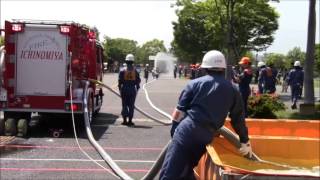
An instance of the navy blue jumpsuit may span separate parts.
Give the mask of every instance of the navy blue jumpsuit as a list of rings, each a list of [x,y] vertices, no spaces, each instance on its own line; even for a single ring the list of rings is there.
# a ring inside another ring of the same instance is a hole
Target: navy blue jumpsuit
[[[201,157],[206,152],[206,145],[212,141],[215,131],[222,127],[229,112],[230,112],[231,124],[239,136],[241,142],[246,143],[248,140],[248,131],[245,122],[242,99],[239,92],[229,81],[225,80],[224,75],[206,75],[189,82],[182,92],[180,96],[178,104],[176,108],[181,111],[186,112],[186,116],[182,120],[177,127],[173,136],[172,141],[168,148],[164,162],[161,170],[160,179],[163,180],[194,179],[193,169],[197,164]]]
[[[259,80],[260,87],[258,88],[262,88],[262,93],[266,93],[271,94],[275,92],[276,90],[276,79],[277,71],[269,67],[265,67],[260,70],[259,76]]]
[[[128,64],[128,67],[120,71],[119,76],[119,80],[118,85],[122,100],[122,110],[121,115],[125,118],[129,117],[129,121],[131,121],[133,117],[134,113],[134,105],[136,97],[137,91],[139,90],[140,86],[140,82],[141,80],[139,74],[135,68],[133,68],[133,66]]]
[[[244,105],[245,117],[247,117],[247,105],[248,97],[249,97],[251,92],[250,85],[253,75],[252,69],[250,68],[245,68],[242,73],[241,73],[239,77],[240,79],[239,85],[239,89],[241,94]]]
[[[302,69],[303,68],[297,67],[293,68],[295,69],[290,70],[288,77],[288,84],[290,85],[291,91],[291,99],[294,105],[297,101],[300,95],[300,93],[302,90],[303,83],[304,77],[304,73]]]
[[[263,70],[267,67],[263,66],[259,68],[258,79],[258,90],[260,94],[263,94],[263,89],[264,77],[262,76],[262,72],[266,70]]]

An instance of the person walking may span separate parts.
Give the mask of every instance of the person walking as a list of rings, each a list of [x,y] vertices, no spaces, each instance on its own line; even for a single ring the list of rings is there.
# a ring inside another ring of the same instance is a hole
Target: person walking
[[[263,94],[263,80],[261,75],[261,71],[262,73],[266,67],[264,62],[263,61],[259,61],[258,64],[258,73],[256,73],[258,81],[258,92],[259,94]]]
[[[178,71],[179,77],[180,79],[182,77],[182,73],[183,69],[182,65],[179,65]]]
[[[123,69],[119,72],[118,85],[122,101],[122,109],[121,114],[123,118],[123,123],[121,124],[126,125],[133,126],[134,124],[132,120],[134,113],[134,106],[137,93],[140,87],[140,84],[141,80],[139,74],[135,68],[133,67],[134,57],[132,54],[128,54],[125,59],[127,66],[127,67]],[[129,122],[126,122],[128,118]]]
[[[176,64],[174,64],[174,71],[173,69],[174,78],[176,79],[177,76],[178,68]]]
[[[244,57],[240,60],[239,64],[241,67],[241,71],[239,75],[238,76],[237,82],[239,83],[239,88],[242,98],[244,105],[245,117],[249,116],[248,115],[247,109],[247,105],[248,97],[249,97],[251,93],[250,84],[253,76],[253,72],[251,66],[250,58],[248,57]]]
[[[149,64],[146,64],[145,66],[144,73],[145,83],[147,83],[149,75]]]
[[[301,66],[301,65],[300,61],[295,61],[294,64],[294,68],[290,70],[288,77],[288,85],[290,86],[291,92],[291,97],[292,103],[293,103],[291,107],[292,109],[296,109],[297,107],[297,102],[299,98],[300,94],[301,90],[302,91],[304,76],[304,72]]]
[[[277,70],[271,66],[267,66],[269,67],[265,67],[261,68],[260,72],[259,73],[259,81],[261,89],[262,87],[262,93],[266,93],[271,94],[275,93],[276,89],[276,82]],[[261,94],[261,91],[259,91],[260,92]]]
[[[285,69],[283,70],[282,83],[282,88],[281,92],[283,93],[287,93],[288,85],[288,75],[289,73],[287,69]]]
[[[248,130],[245,123],[243,104],[239,91],[234,87],[230,81],[226,80],[224,76],[226,67],[226,61],[224,55],[219,51],[215,50],[211,50],[204,55],[201,66],[206,70],[207,75],[190,81],[181,93],[177,106],[173,112],[172,117],[172,126],[170,132],[172,137],[172,141],[168,148],[160,174],[160,180],[195,179],[193,169],[197,164],[199,160],[206,150],[206,145],[210,143],[214,137],[215,132],[223,126],[227,115],[230,111],[231,123],[237,134],[239,135],[241,144],[240,153],[244,155],[252,156],[252,151],[248,135]]]

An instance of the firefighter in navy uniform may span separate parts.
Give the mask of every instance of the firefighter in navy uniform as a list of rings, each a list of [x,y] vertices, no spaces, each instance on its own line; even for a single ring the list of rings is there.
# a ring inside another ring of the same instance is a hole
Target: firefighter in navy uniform
[[[251,92],[250,85],[253,75],[250,59],[249,57],[244,57],[240,60],[239,65],[241,66],[242,72],[236,77],[238,78],[237,81],[239,84],[239,88],[242,98],[244,105],[245,117],[247,117],[247,102]]]
[[[148,81],[149,73],[150,70],[149,69],[149,64],[146,64],[144,69],[144,73],[145,83],[149,82]]]
[[[122,102],[122,110],[121,114],[123,117],[123,123],[121,124],[126,125],[133,126],[134,124],[132,120],[134,113],[134,105],[137,93],[140,87],[140,83],[141,81],[139,74],[135,68],[133,67],[134,57],[131,53],[126,56],[125,62],[126,60],[127,67],[120,71],[119,76],[118,85],[121,96]],[[127,123],[127,119],[129,120]]]
[[[264,68],[265,70],[266,66],[264,62],[260,61],[258,63],[258,69],[256,75],[256,76],[258,83],[258,90],[259,94],[263,94],[263,82],[264,82],[262,78],[261,73],[265,71]]]
[[[178,104],[172,115],[172,127],[171,129],[172,141],[168,148],[160,175],[160,180],[195,179],[193,169],[197,164],[199,160],[206,150],[206,145],[210,143],[214,137],[215,132],[224,125],[225,119],[230,111],[231,122],[232,126],[240,138],[241,145],[240,152],[243,155],[247,155],[252,156],[252,151],[248,136],[248,131],[245,122],[243,106],[241,96],[238,90],[234,87],[230,81],[226,80],[224,76],[226,67],[226,63],[224,55],[220,51],[213,50],[208,52],[204,55],[201,67],[206,70],[207,75],[190,81],[181,93],[179,99]]]
[[[288,84],[290,85],[291,93],[291,97],[292,103],[293,103],[291,107],[292,109],[296,109],[297,107],[297,102],[300,95],[300,92],[302,92],[302,89],[304,77],[304,72],[301,66],[301,65],[300,61],[295,61],[294,64],[294,68],[290,70],[289,74],[288,75]]]
[[[267,67],[261,68],[259,75],[259,81],[261,81],[263,90],[263,93],[271,94],[275,93],[276,89],[276,77],[278,72],[272,65]]]

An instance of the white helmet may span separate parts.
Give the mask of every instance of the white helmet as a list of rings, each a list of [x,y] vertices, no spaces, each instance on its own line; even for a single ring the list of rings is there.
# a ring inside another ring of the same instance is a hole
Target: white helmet
[[[131,54],[127,54],[125,60],[125,61],[129,61],[133,62],[134,60],[134,56]]]
[[[258,64],[259,69],[260,67],[265,66],[265,63],[263,61],[259,61]]]
[[[202,61],[201,68],[221,68],[225,69],[226,67],[226,61],[224,56],[220,51],[214,50],[210,50],[212,51],[208,51],[204,56]]]
[[[300,61],[295,61],[294,64],[295,67],[300,67],[301,65]]]

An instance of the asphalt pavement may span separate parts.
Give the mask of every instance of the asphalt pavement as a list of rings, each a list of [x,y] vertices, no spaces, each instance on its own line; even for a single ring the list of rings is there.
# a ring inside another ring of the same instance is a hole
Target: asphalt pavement
[[[41,117],[34,113],[32,120],[30,130],[27,138],[9,137],[1,136],[0,153],[0,180],[6,180],[13,179],[22,180],[31,179],[35,180],[60,179],[70,180],[73,179],[93,180],[108,179],[118,179],[110,173],[110,169],[93,147],[90,145],[84,130],[78,130],[79,142],[82,148],[95,160],[100,164],[104,166],[107,170],[100,167],[87,158],[78,148],[74,137],[72,123],[70,117],[63,117],[57,116]],[[93,134],[98,142],[115,161],[127,174],[135,179],[139,179],[145,175],[157,158],[163,148],[167,143],[170,138],[169,132],[170,127],[159,124],[145,117],[137,111],[133,120],[135,124],[134,128],[121,125],[122,120],[120,115],[121,109],[121,100],[109,91],[105,89],[104,103],[99,114],[94,119],[91,126]],[[170,114],[175,106],[180,92],[188,80],[180,79],[174,79],[169,76],[162,76],[147,86],[149,96],[155,106]],[[160,119],[167,120],[166,118],[151,108],[146,99],[142,87],[140,88],[135,104],[148,113]],[[117,74],[105,74],[103,82],[117,90]],[[61,137],[53,139],[51,129],[57,129],[62,131]],[[141,85],[145,82],[143,78]]]
[[[25,180],[29,179],[38,180],[45,180],[49,179],[62,180],[98,180],[103,179],[112,180],[117,178],[112,175],[108,166],[88,141],[84,130],[78,128],[78,133],[80,146],[95,160],[107,169],[106,170],[100,167],[87,158],[79,149],[74,138],[73,128],[70,116],[66,117],[57,116],[43,117],[34,114],[32,119],[31,126],[28,137],[24,138],[0,136],[0,180]],[[151,167],[170,138],[169,131],[171,126],[164,126],[153,121],[136,111],[134,118],[135,127],[129,127],[121,125],[121,100],[105,88],[104,93],[103,106],[100,112],[94,119],[91,126],[93,134],[98,142],[123,170],[135,179],[141,179]],[[154,105],[166,112],[170,114],[176,105],[180,92],[189,80],[183,79],[174,79],[170,76],[161,75],[159,79],[147,85],[147,87],[150,98]],[[151,108],[145,97],[142,86],[145,81],[143,78],[136,102],[136,105],[148,113],[160,119],[167,120],[166,118]],[[117,91],[117,74],[105,74],[103,82]],[[281,87],[277,86],[277,91],[287,106],[290,106],[290,90],[286,93],[281,93]],[[52,129],[57,129],[62,131],[61,137],[57,138],[52,137]]]

